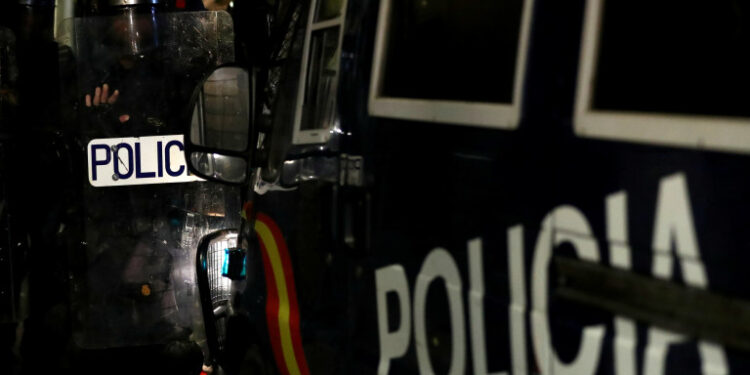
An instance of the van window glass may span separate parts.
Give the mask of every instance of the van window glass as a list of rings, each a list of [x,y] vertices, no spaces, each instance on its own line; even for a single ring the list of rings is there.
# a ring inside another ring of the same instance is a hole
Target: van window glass
[[[599,55],[594,83],[593,110],[602,110],[675,113],[699,115],[750,116],[750,3],[739,0],[717,0],[713,1],[679,0],[649,1],[645,0],[609,0],[604,2]]]
[[[301,126],[301,130],[320,129],[325,129],[333,122],[335,115],[335,104],[336,82],[338,67],[339,47],[338,49],[340,27],[332,27],[313,32],[311,38],[308,70]]]
[[[523,4],[523,0],[400,0],[391,2],[390,27],[382,95],[388,97],[502,103],[511,103],[512,99]]]

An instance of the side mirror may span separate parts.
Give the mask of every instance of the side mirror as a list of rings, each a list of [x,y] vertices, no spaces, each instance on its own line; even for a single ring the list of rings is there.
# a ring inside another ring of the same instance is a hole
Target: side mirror
[[[214,70],[196,90],[193,96],[192,114],[189,131],[186,135],[186,158],[191,172],[205,179],[232,184],[241,184],[247,182],[249,175],[250,158],[252,154],[252,122],[254,117],[253,102],[253,84],[250,73],[246,69],[236,66],[223,66]]]

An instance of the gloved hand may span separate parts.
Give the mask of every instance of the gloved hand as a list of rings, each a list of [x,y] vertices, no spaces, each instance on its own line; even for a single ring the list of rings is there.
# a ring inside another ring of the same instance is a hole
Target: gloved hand
[[[115,103],[119,97],[119,91],[115,89],[111,96],[108,89],[110,89],[108,84],[104,83],[101,87],[97,86],[94,93],[93,98],[88,93],[85,97],[85,103],[86,107],[99,110],[100,114],[108,114],[111,105]],[[127,114],[117,115],[117,119],[120,123],[124,123],[130,120],[130,116]]]

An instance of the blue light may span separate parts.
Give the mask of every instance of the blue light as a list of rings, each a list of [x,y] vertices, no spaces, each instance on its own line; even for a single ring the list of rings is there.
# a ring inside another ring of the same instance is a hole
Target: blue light
[[[226,248],[224,251],[224,257],[222,269],[222,276],[235,280],[242,279],[246,277],[246,262],[244,249],[234,249]]]

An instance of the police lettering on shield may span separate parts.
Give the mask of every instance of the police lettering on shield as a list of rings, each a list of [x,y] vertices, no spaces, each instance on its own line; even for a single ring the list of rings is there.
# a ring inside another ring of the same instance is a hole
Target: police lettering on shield
[[[152,136],[148,137],[93,139],[88,145],[88,160],[89,180],[92,186],[98,187],[173,183],[201,181],[201,179],[190,174],[185,161],[183,135],[170,135],[168,136]]]

